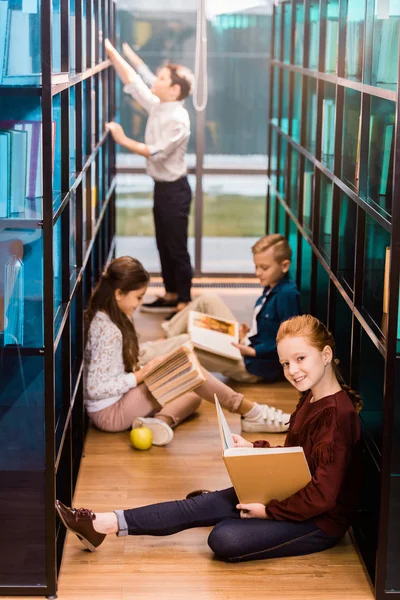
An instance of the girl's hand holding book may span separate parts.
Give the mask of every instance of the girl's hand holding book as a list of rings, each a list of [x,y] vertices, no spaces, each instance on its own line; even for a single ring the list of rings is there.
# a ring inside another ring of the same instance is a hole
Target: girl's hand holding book
[[[258,503],[252,503],[248,504],[239,504],[235,507],[240,510],[240,518],[245,519],[257,518],[258,519],[268,519],[265,509],[265,505]]]
[[[136,378],[137,384],[142,383],[144,379],[150,372],[153,369],[163,362],[164,362],[165,358],[165,356],[160,356],[162,357],[156,357],[148,362],[146,365],[134,373]]]

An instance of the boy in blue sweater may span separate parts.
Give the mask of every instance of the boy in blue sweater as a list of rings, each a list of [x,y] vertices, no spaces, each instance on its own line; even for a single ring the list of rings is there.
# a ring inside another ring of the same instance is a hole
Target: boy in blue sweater
[[[283,378],[283,371],[279,362],[276,345],[276,335],[281,323],[289,318],[300,314],[300,295],[295,282],[290,279],[288,273],[290,267],[292,252],[287,240],[281,234],[271,234],[263,237],[255,243],[252,249],[256,275],[264,289],[262,294],[255,303],[251,326],[242,323],[239,332],[240,342],[237,346],[242,356],[240,360],[234,360],[211,353],[196,349],[196,353],[203,367],[212,372],[218,372],[238,382],[256,383],[261,381],[272,382]],[[162,326],[168,338],[187,333],[189,313],[192,310],[231,320],[237,319],[218,295],[205,294],[198,297],[170,320],[164,322]],[[282,419],[282,411],[278,411],[272,406],[255,404],[252,410],[242,420],[242,430],[247,431],[269,431],[266,422],[278,420],[283,423],[287,423],[289,415]],[[145,363],[155,356],[149,348],[149,355],[143,358]]]

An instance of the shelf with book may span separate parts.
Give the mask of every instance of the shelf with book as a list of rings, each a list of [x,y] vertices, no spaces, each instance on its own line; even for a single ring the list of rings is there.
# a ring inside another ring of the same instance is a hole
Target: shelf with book
[[[291,49],[292,35],[291,37],[292,17],[292,7],[290,3],[285,3],[282,8],[283,12],[283,26],[284,30],[283,39],[284,40],[283,47],[283,61],[290,64]]]
[[[330,262],[331,254],[332,221],[333,212],[333,182],[321,173],[320,176],[320,200],[319,217],[318,240],[317,246],[321,252],[329,265]]]
[[[363,47],[364,27],[366,7],[366,0],[348,0],[347,6],[346,27],[346,41],[345,64],[345,78],[357,81],[362,81],[362,65],[363,57],[362,53]]]
[[[398,71],[399,59],[397,50],[399,43],[400,9],[399,3],[395,0],[388,2],[376,2],[373,17],[373,32],[372,61],[365,64],[365,71],[364,76],[365,80],[375,86],[390,90],[396,91],[398,79]]]
[[[320,29],[320,5],[319,1],[311,0],[309,10],[309,49],[308,68],[312,70],[317,70],[319,61],[319,51]]]
[[[56,493],[71,502],[78,472],[86,425],[82,399],[83,311],[87,299],[114,247],[115,149],[105,130],[105,121],[114,118],[114,75],[99,45],[105,37],[115,38],[115,4],[111,1],[75,0],[65,3],[61,0],[24,0],[20,2],[0,0],[0,35],[4,46],[0,48],[0,259],[0,380],[7,383],[0,390],[0,477],[2,484],[0,511],[9,516],[2,522],[3,534],[0,555],[0,595],[55,595],[65,531],[56,521],[54,498]],[[13,58],[17,41],[19,62]]]
[[[294,241],[298,238],[296,279],[301,291],[303,312],[311,311],[325,321],[337,340],[339,357],[347,380],[367,398],[363,421],[366,478],[378,486],[379,493],[364,495],[358,511],[354,534],[379,599],[400,597],[400,573],[392,567],[400,561],[400,524],[393,507],[400,502],[400,491],[390,481],[397,481],[400,468],[400,439],[398,398],[400,393],[400,310],[399,302],[400,256],[400,205],[393,200],[400,194],[400,161],[398,149],[400,110],[397,82],[400,6],[397,0],[303,0],[288,0],[294,19],[299,3],[304,9],[304,57],[298,62],[292,50],[289,62],[276,52],[271,63],[271,74],[281,84],[274,92],[274,107],[284,107],[291,120],[289,132],[270,110],[271,146],[279,158],[278,173],[268,172],[268,232],[278,231]],[[288,27],[279,29],[281,47],[295,43],[295,25],[291,23],[292,38],[286,39]],[[290,70],[290,95],[285,99],[284,74]],[[277,34],[275,16],[272,35]]]
[[[304,4],[302,0],[295,0],[293,4],[295,23],[294,53],[294,64],[302,66],[303,62],[304,52]]]
[[[322,128],[321,151],[321,161],[332,173],[334,169],[334,153],[335,131],[336,98],[336,87],[333,83],[325,82],[323,84],[322,109]]]
[[[366,95],[364,102],[369,119],[368,155],[362,162],[360,176],[360,196],[375,207],[383,216],[391,218],[392,213],[393,185],[393,169],[395,134],[395,125],[396,103],[385,99],[373,97]]]

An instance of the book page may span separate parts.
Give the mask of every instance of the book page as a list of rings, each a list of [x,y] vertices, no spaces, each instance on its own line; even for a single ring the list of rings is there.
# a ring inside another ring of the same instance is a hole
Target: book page
[[[195,347],[236,360],[241,360],[241,354],[239,350],[232,345],[232,342],[238,343],[239,339],[239,328],[237,322],[194,311],[190,311],[189,315],[188,330]]]
[[[234,443],[232,435],[225,417],[219,401],[217,395],[214,395],[217,414],[218,422],[220,430],[221,439],[223,451],[227,449],[234,449]]]

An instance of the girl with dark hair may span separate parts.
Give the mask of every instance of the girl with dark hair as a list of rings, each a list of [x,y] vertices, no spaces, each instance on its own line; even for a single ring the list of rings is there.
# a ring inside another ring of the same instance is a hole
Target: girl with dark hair
[[[312,479],[304,488],[282,501],[273,499],[266,504],[240,504],[233,488],[199,495],[188,499],[105,513],[95,513],[87,509],[71,509],[57,501],[57,510],[66,527],[76,534],[82,543],[92,551],[102,543],[107,534],[166,536],[189,528],[215,525],[208,539],[209,546],[220,558],[233,562],[309,554],[333,547],[348,530],[356,506],[360,483],[361,464],[360,447],[360,424],[358,414],[362,407],[361,397],[343,383],[334,355],[334,341],[331,334],[322,323],[310,315],[292,317],[281,324],[277,336],[278,353],[286,378],[301,394],[297,407],[291,418],[285,446],[302,446],[311,471]],[[253,446],[250,442],[238,435],[234,435],[235,446]],[[257,447],[270,447],[266,440],[253,443]]]
[[[254,409],[255,403],[244,398],[242,394],[234,391],[203,369],[206,381],[193,392],[187,393],[161,407],[142,381],[149,371],[163,360],[168,352],[182,345],[189,339],[188,335],[177,336],[172,340],[157,341],[159,355],[139,368],[141,351],[133,319],[134,312],[142,303],[149,281],[149,275],[140,262],[128,256],[123,256],[112,261],[102,276],[89,301],[85,316],[87,337],[85,352],[84,398],[87,411],[97,428],[111,432],[123,431],[145,423],[153,432],[153,445],[165,445],[173,439],[173,428],[194,412],[200,405],[202,398],[214,403],[214,394],[218,395],[222,406],[232,412],[246,415]]]

